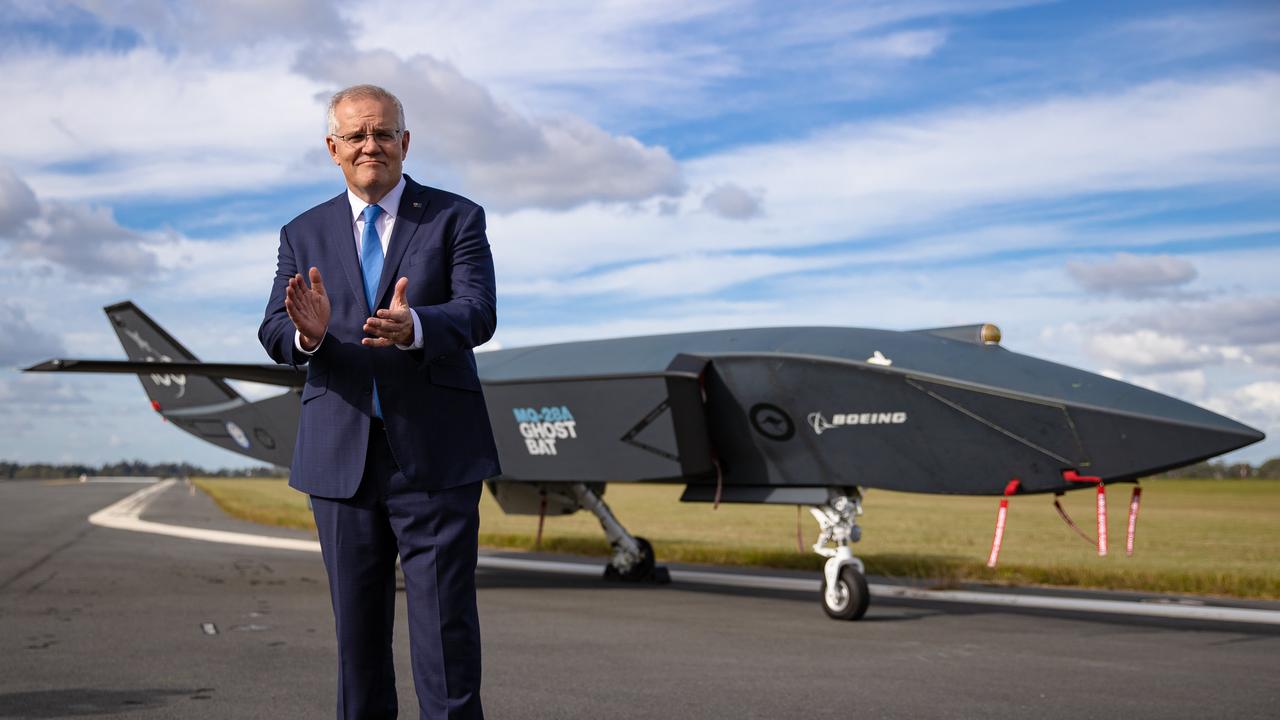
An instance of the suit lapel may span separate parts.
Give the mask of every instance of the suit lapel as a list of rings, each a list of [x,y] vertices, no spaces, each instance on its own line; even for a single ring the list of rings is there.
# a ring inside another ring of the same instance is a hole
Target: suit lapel
[[[425,188],[406,177],[406,186],[403,192],[385,257],[382,272],[375,297],[377,307],[381,307],[382,301],[394,284],[401,261],[414,236],[418,230],[427,205]]]
[[[331,202],[331,217],[326,224],[329,229],[329,241],[337,254],[353,295],[358,298],[358,306],[364,307],[366,316],[370,315],[365,294],[360,262],[355,245],[352,210],[346,191]]]

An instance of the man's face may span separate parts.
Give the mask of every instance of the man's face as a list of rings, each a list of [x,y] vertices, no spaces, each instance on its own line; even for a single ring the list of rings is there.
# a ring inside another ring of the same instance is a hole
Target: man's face
[[[335,116],[338,124],[337,135],[349,137],[356,134],[364,134],[363,141],[355,145],[331,135],[325,139],[333,161],[341,167],[348,185],[356,194],[369,203],[377,202],[399,182],[410,139],[408,131],[398,132],[398,117],[393,103],[374,98],[357,97],[340,102],[335,108]],[[376,137],[379,133],[394,135],[390,142],[379,142]]]

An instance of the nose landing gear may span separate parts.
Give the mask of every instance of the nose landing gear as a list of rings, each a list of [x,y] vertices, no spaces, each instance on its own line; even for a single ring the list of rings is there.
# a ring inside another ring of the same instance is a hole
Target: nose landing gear
[[[855,487],[848,496],[834,490],[826,503],[809,508],[820,527],[820,534],[812,550],[828,559],[824,566],[821,599],[823,609],[830,618],[842,620],[857,620],[865,614],[870,600],[863,562],[852,554],[850,543],[859,540],[861,532],[856,519],[862,513],[860,492]]]

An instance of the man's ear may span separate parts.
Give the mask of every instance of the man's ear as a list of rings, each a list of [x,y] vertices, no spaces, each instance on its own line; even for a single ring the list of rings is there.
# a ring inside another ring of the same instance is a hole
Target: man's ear
[[[402,158],[407,157],[407,153],[410,141],[410,134],[408,130],[404,130],[402,133],[401,143],[402,141]]]
[[[341,163],[336,151],[336,142],[332,136],[326,136],[326,145],[332,160],[336,164],[340,165]]]

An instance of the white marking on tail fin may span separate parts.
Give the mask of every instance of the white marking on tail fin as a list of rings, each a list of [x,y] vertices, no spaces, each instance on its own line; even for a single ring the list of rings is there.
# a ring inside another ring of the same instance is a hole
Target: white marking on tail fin
[[[142,359],[148,362],[160,362],[165,363],[172,362],[172,358],[157,351],[136,330],[126,329],[123,333],[131,339],[146,356]],[[186,374],[172,374],[152,373],[148,376],[158,386],[169,387],[173,385],[178,386],[178,392],[174,399],[182,399],[186,389]]]

